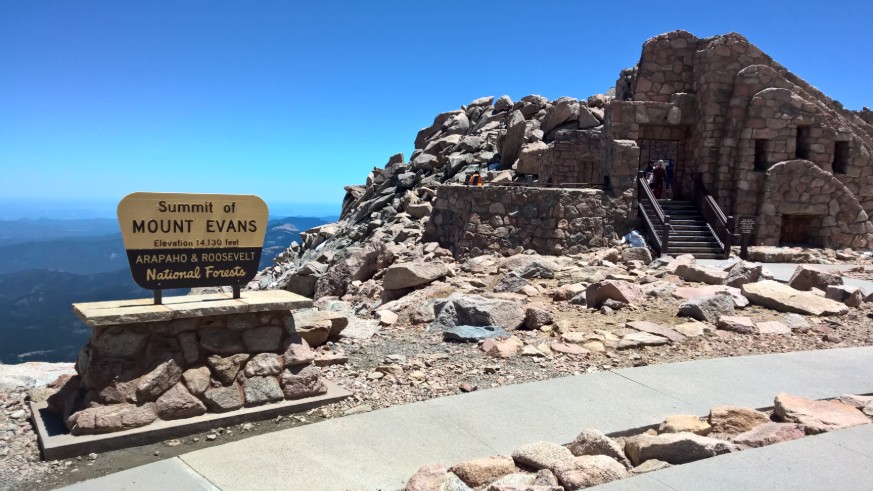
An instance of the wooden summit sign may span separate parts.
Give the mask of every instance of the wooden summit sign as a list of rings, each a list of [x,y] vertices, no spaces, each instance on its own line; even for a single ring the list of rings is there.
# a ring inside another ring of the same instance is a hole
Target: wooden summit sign
[[[187,194],[137,192],[124,197],[118,207],[118,218],[133,278],[143,288],[153,290],[214,286],[242,287],[257,274],[268,218],[268,208],[264,201],[252,195]]]

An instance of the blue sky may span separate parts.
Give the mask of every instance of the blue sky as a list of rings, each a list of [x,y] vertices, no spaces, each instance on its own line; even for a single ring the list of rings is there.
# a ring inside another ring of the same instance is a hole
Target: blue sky
[[[437,115],[484,95],[510,95],[514,100],[534,92],[553,99],[565,95],[583,98],[612,87],[621,69],[638,62],[641,45],[650,36],[680,28],[702,37],[736,30],[790,69],[851,109],[873,104],[873,43],[868,34],[873,2],[742,2],[653,2],[511,1],[373,2],[79,1],[0,1],[0,201],[69,200],[115,203],[127,193],[138,191],[206,192],[258,194],[276,209],[313,214],[337,213],[345,184],[361,183],[372,166],[382,166],[394,152],[411,153],[416,133]]]

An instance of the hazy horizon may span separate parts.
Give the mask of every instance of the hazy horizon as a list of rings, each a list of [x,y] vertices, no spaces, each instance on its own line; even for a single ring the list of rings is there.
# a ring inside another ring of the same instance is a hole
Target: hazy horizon
[[[75,219],[117,219],[116,210],[118,202],[110,199],[40,198],[16,198],[0,197],[0,220],[6,221],[10,220],[29,219],[33,220],[44,219],[70,220]],[[265,198],[268,207],[270,218],[300,217],[335,218],[339,216],[341,203],[313,203],[273,201]]]

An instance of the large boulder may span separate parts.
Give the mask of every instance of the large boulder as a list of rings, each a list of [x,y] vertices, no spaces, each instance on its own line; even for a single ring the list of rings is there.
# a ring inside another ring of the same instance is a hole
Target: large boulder
[[[512,108],[513,102],[511,98],[507,95],[503,95],[498,98],[494,103],[494,111],[499,112],[506,111]]]
[[[525,318],[525,311],[519,304],[513,301],[487,298],[476,295],[453,294],[446,299],[436,301],[434,305],[435,320],[432,325],[436,329],[444,330],[454,326],[462,325],[481,326],[497,326],[507,330],[513,330],[523,325]]]
[[[182,377],[182,371],[179,365],[173,358],[162,363],[141,378],[136,388],[137,397],[139,401],[151,400],[155,400],[162,394],[178,383]]]
[[[646,265],[650,264],[653,260],[651,251],[646,247],[633,247],[622,250],[621,255],[621,259],[623,263],[628,263],[632,261],[640,261]]]
[[[419,468],[413,476],[408,481],[403,491],[430,491],[439,490],[448,472],[448,468],[439,464],[428,464]]]
[[[315,353],[306,341],[302,339],[296,340],[293,339],[288,342],[288,345],[283,355],[283,363],[284,367],[304,366],[312,363],[315,357]]]
[[[850,307],[858,308],[864,301],[866,294],[864,290],[858,287],[838,285],[829,285],[826,290],[826,298],[842,303]]]
[[[596,486],[627,477],[628,473],[625,467],[615,460],[604,455],[584,455],[563,460],[554,465],[552,469],[561,484],[567,489],[579,489]]]
[[[185,371],[182,378],[186,386],[191,393],[197,396],[201,396],[210,386],[211,378],[211,374],[209,368],[205,366],[198,366],[200,367],[191,368]]]
[[[325,394],[328,390],[322,379],[320,370],[314,366],[308,366],[301,369],[289,369],[284,371],[281,378],[281,384],[285,399],[297,399]]]
[[[774,403],[774,413],[781,421],[798,423],[804,426],[807,434],[816,434],[870,423],[870,419],[861,411],[851,406],[835,400],[820,401],[803,398],[780,392],[776,397]]]
[[[268,325],[246,330],[242,332],[242,339],[247,352],[251,353],[268,352],[278,351],[284,332],[280,326],[270,326]]]
[[[526,125],[524,117],[520,111],[514,110],[508,115],[506,126],[506,132],[500,142],[499,148],[503,167],[508,168],[514,164],[519,154],[523,144]]]
[[[277,402],[283,400],[283,393],[277,378],[273,376],[254,376],[245,380],[243,387],[246,406],[253,406],[271,402]]]
[[[103,357],[131,358],[138,354],[142,348],[148,335],[148,331],[138,330],[133,330],[124,326],[111,326],[106,328],[98,328],[90,342],[91,346]]]
[[[206,412],[206,406],[196,397],[189,392],[184,383],[180,382],[175,385],[157,399],[156,404],[158,416],[164,420],[178,419],[192,417],[201,415]]]
[[[139,406],[128,403],[103,405],[88,408],[73,414],[69,417],[66,423],[70,431],[74,435],[100,434],[136,428],[148,425],[157,419],[157,411],[155,403],[149,403]]]
[[[595,111],[588,107],[584,102],[580,102],[579,107],[578,125],[579,129],[588,129],[600,126],[601,122],[601,118],[599,118],[595,115]],[[598,114],[603,115],[602,111]]]
[[[734,443],[745,446],[755,448],[782,442],[799,439],[805,436],[804,428],[801,424],[787,423],[777,423],[768,421],[738,435],[732,439]]]
[[[432,203],[428,202],[422,203],[415,203],[407,205],[404,209],[409,215],[415,218],[420,219],[431,215],[433,208]]]
[[[243,393],[241,387],[235,382],[226,387],[220,387],[208,389],[204,394],[204,400],[206,404],[212,412],[226,412],[242,408],[244,403]]]
[[[512,453],[512,457],[517,464],[536,470],[544,469],[553,467],[557,462],[573,457],[573,454],[566,447],[549,442],[535,442],[518,448]]]
[[[243,364],[249,359],[250,355],[246,354],[238,354],[227,357],[223,357],[216,355],[211,356],[207,359],[207,363],[216,379],[225,385],[231,384],[236,378]]]
[[[827,290],[827,287],[833,285],[842,285],[844,280],[838,275],[823,271],[807,265],[798,266],[788,283],[788,285],[797,290],[806,291],[816,288],[823,291]]]
[[[292,313],[291,322],[289,327],[301,338],[305,340],[311,347],[316,347],[322,345],[329,339],[338,336],[348,325],[349,321],[347,317],[339,313],[326,311],[314,310],[300,310]]]
[[[658,429],[658,433],[662,434],[667,433],[675,433],[688,432],[703,436],[707,436],[712,431],[712,427],[709,423],[702,421],[697,415],[670,415],[661,424]]]
[[[689,254],[682,254],[671,260],[665,267],[666,271],[670,273],[675,273],[679,266],[684,265],[691,265],[696,264],[696,259],[693,255]]]
[[[385,252],[385,245],[380,242],[370,242],[361,247],[351,247],[343,251],[341,257],[336,258],[331,267],[317,280],[313,298],[320,298],[326,296],[341,296],[345,294],[350,283],[357,280],[365,281],[371,278],[376,271],[388,266],[389,260],[388,256]]]
[[[479,487],[503,476],[514,473],[516,470],[515,464],[512,458],[507,456],[493,456],[484,458],[471,460],[459,463],[452,466],[449,470],[460,478],[463,482],[472,487]]]
[[[722,285],[728,277],[728,272],[706,266],[695,264],[679,264],[674,273],[685,281],[703,283],[713,285]]]
[[[630,463],[627,459],[623,450],[616,441],[610,438],[598,430],[592,429],[584,429],[567,447],[574,456],[593,455],[604,455],[616,460],[621,463],[626,467],[630,467]]]
[[[742,286],[743,293],[752,303],[778,311],[809,315],[841,315],[848,312],[848,308],[845,304],[821,297],[811,293],[800,291],[791,287],[772,280],[766,280],[747,284]]]
[[[641,288],[637,285],[626,281],[618,280],[605,280],[588,286],[585,293],[586,303],[589,308],[598,308],[608,299],[635,305],[642,305],[645,301],[645,295]]]
[[[544,134],[547,134],[560,125],[573,121],[578,121],[579,117],[579,103],[577,99],[566,97],[562,97],[554,101],[552,108],[547,113],[543,121],[541,128]]]
[[[449,269],[443,262],[412,262],[410,263],[396,263],[388,267],[383,278],[383,288],[387,290],[394,290],[414,287],[430,283],[449,274]]]
[[[270,353],[260,353],[251,358],[246,364],[244,370],[245,377],[277,375],[281,372],[284,367],[284,361],[281,355]]]
[[[669,433],[655,436],[646,434],[637,435],[627,439],[625,445],[625,453],[634,465],[638,465],[647,460],[655,459],[674,464],[682,464],[699,460],[734,451],[736,447],[730,443],[722,440],[697,435],[693,433],[685,432],[683,433]]]
[[[503,339],[499,339],[491,338],[487,339],[482,343],[481,348],[488,356],[499,358],[510,358],[516,355],[520,349],[524,348],[524,343],[518,338],[514,336]]]
[[[715,323],[721,316],[728,315],[734,312],[734,301],[729,295],[715,295],[711,296],[693,298],[679,305],[679,316],[690,317],[700,321]]]
[[[238,334],[230,329],[219,327],[207,327],[199,331],[200,339],[200,344],[207,353],[222,355],[231,355],[237,353],[244,352],[245,348]]]
[[[763,268],[760,264],[754,265],[744,261],[740,261],[732,266],[728,271],[728,275],[724,282],[725,285],[736,288],[740,288],[744,284],[757,282],[761,279]]]
[[[554,323],[554,315],[542,305],[530,305],[526,308],[525,327],[528,329],[538,329],[546,325]]]
[[[516,172],[523,174],[530,174],[537,175],[541,173],[542,168],[549,146],[545,143],[541,141],[534,141],[523,146],[516,163]]]

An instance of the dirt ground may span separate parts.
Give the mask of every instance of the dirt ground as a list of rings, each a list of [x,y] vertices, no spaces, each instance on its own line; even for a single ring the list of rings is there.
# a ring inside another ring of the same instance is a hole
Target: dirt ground
[[[364,411],[475,390],[484,390],[505,385],[628,367],[711,358],[854,346],[873,346],[873,308],[866,304],[839,318],[809,318],[812,330],[784,335],[746,335],[710,329],[703,336],[689,338],[684,343],[624,350],[609,349],[584,355],[514,356],[506,359],[487,356],[476,343],[443,342],[441,333],[428,331],[426,325],[385,327],[370,339],[342,341],[325,347],[324,351],[346,354],[348,363],[323,368],[327,378],[354,392],[354,396],[341,402],[299,414],[213,430],[155,444],[52,462],[40,462],[34,435],[28,422],[15,429],[17,439],[27,442],[0,461],[0,490],[48,490],[215,445]],[[688,321],[675,315],[678,301],[669,298],[654,300],[638,308],[625,308],[609,314],[558,301],[552,306],[557,318],[566,319],[576,332],[604,331],[620,335],[633,331],[624,326],[628,321],[645,320],[669,326]],[[547,331],[515,331],[526,344],[540,346],[558,340],[561,334],[555,330]],[[785,315],[763,308],[751,306],[738,313],[759,321],[780,319]],[[0,428],[14,423],[0,420]]]

